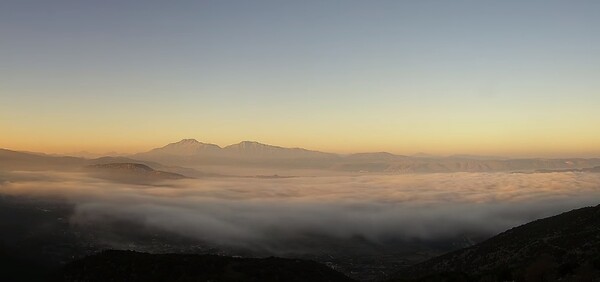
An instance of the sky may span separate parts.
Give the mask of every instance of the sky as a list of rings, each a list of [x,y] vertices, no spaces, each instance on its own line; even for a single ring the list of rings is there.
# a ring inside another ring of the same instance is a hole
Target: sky
[[[289,147],[300,147],[333,152],[386,151],[402,154],[425,152],[433,154],[461,153],[512,156],[600,156],[600,1],[169,1],[7,1],[0,1],[0,148],[56,153],[86,150],[93,152],[139,152],[187,138],[223,145],[249,140]]]

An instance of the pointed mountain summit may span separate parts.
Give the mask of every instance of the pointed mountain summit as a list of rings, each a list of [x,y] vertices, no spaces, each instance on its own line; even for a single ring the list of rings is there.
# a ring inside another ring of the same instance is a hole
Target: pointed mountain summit
[[[299,150],[303,150],[305,149],[292,148],[288,148],[260,143],[255,141],[243,141],[236,144],[229,145],[223,149],[231,152],[248,153],[258,153],[256,154],[266,153],[268,154],[274,152],[292,151]],[[309,150],[304,150],[307,151]]]
[[[162,147],[153,149],[149,151],[135,154],[131,156],[132,158],[145,161],[157,162],[172,165],[192,165],[200,161],[204,162],[209,159],[219,159],[222,153],[222,148],[214,144],[200,142],[194,139],[183,139],[183,140],[166,145]]]
[[[203,143],[198,141],[194,139],[184,139],[178,142],[171,143],[163,147],[154,149],[148,152],[141,154],[146,154],[150,153],[155,154],[171,155],[188,156],[206,153],[217,153],[222,149],[218,145],[207,143]]]
[[[226,150],[244,152],[258,152],[285,149],[283,148],[278,146],[274,146],[260,143],[255,141],[242,141],[242,142],[235,144],[227,146],[224,149]]]

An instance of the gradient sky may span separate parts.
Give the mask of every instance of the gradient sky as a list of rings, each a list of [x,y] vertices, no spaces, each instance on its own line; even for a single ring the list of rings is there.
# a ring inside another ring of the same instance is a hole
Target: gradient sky
[[[380,151],[409,154],[421,151],[436,154],[466,153],[523,156],[600,156],[600,1],[167,1],[6,1],[0,1],[0,147],[44,152],[103,151],[137,152],[188,137],[225,146],[243,140],[337,152]]]

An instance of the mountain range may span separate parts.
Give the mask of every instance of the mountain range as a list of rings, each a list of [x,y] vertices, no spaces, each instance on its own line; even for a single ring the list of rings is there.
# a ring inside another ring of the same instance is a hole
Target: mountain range
[[[172,164],[192,166],[201,165],[230,165],[275,166],[311,167],[329,163],[339,157],[334,154],[315,151],[299,148],[287,148],[259,143],[252,141],[243,141],[239,143],[223,147],[213,144],[205,143],[192,139],[185,139],[178,142],[168,144],[168,145],[145,152],[132,155],[132,158],[149,161],[155,161],[167,164]]]
[[[185,139],[150,151],[131,155],[133,159],[158,162],[171,165],[188,166],[217,165],[270,167],[291,168],[308,168],[355,172],[414,173],[445,172],[482,172],[505,171],[531,171],[543,169],[579,169],[592,167],[600,165],[600,159],[566,158],[554,159],[540,158],[514,159],[496,158],[488,156],[455,155],[450,157],[418,156],[411,156],[397,155],[386,152],[370,152],[345,155],[309,150],[301,148],[287,148],[259,143],[252,141],[245,141],[224,147],[213,144],[203,143],[193,139]]]
[[[344,155],[297,148],[288,148],[264,144],[252,141],[245,141],[224,147],[213,144],[200,142],[194,139],[185,139],[148,151],[125,156],[88,159],[80,157],[62,156],[54,156],[36,153],[18,152],[0,148],[0,169],[17,169],[34,170],[38,169],[77,168],[87,165],[113,163],[140,163],[159,170],[195,177],[213,175],[217,173],[205,173],[197,169],[207,166],[260,168],[297,169],[313,169],[343,172],[408,173],[465,172],[525,172],[569,170],[576,172],[595,172],[589,169],[600,165],[600,158],[531,158],[513,159],[457,155],[449,157],[419,156],[409,156],[397,155],[386,152],[372,152]]]

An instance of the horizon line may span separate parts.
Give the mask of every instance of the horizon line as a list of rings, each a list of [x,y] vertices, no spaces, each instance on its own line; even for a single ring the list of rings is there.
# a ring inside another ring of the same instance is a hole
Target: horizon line
[[[183,138],[178,141],[168,143],[164,145],[145,150],[133,152],[103,151],[104,152],[85,150],[87,149],[67,152],[48,152],[24,149],[14,149],[6,147],[0,147],[0,150],[4,150],[23,153],[47,155],[52,156],[81,157],[86,158],[81,155],[94,155],[98,157],[127,157],[165,147],[169,145],[180,143],[186,141],[194,141],[200,144],[216,146],[221,149],[231,146],[247,142],[273,147],[288,149],[298,149],[342,156],[348,156],[358,154],[370,154],[385,153],[400,157],[421,158],[467,158],[485,158],[489,160],[524,159],[595,159],[600,158],[600,155],[580,156],[567,155],[559,156],[543,156],[539,155],[533,156],[526,156],[506,155],[467,153],[433,154],[421,151],[408,154],[400,154],[387,151],[357,151],[345,153],[334,152],[323,150],[310,149],[303,147],[289,147],[269,144],[254,140],[244,140],[223,146],[215,143],[199,141],[195,138]]]

